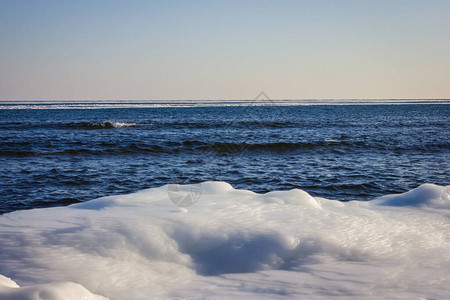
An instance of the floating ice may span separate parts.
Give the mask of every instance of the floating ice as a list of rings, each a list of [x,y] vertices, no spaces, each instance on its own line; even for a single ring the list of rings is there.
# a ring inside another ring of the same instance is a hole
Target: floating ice
[[[7,292],[34,289],[54,292],[85,293],[88,300],[89,291],[112,299],[205,298],[271,299],[286,297],[302,297],[327,298],[340,296],[348,298],[370,297],[375,298],[442,298],[450,294],[450,188],[427,184],[404,194],[387,196],[368,202],[342,202],[313,197],[301,190],[282,191],[258,194],[245,190],[235,190],[225,182],[206,182],[198,185],[181,187],[178,191],[187,193],[202,188],[198,201],[189,207],[177,207],[170,198],[170,186],[144,190],[133,194],[107,197],[65,207],[15,212],[0,216],[0,273],[11,278],[24,287],[19,289],[12,282],[0,277],[0,299],[12,299]]]

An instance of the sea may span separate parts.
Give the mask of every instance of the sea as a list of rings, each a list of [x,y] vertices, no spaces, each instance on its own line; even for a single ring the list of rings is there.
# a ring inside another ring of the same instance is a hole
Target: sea
[[[22,101],[0,102],[0,214],[25,209],[68,205],[110,195],[122,194],[173,183],[189,184],[207,181],[224,181],[236,188],[250,190],[258,193],[299,188],[314,196],[343,201],[370,200],[382,195],[405,192],[425,183],[450,184],[450,100],[301,100],[271,100],[266,98],[246,101]]]

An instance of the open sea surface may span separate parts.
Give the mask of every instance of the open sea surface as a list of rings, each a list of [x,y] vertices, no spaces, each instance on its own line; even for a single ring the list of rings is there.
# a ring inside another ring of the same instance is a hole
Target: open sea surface
[[[289,105],[286,101],[267,106],[256,102],[235,102],[210,104],[191,102],[174,103],[78,103],[0,103],[0,214],[22,209],[57,206],[86,201],[107,195],[122,194],[172,183],[197,183],[210,180],[225,181],[237,188],[261,192],[299,188],[314,196],[345,201],[354,200],[370,200],[382,195],[405,192],[427,182],[445,186],[450,183],[450,105],[447,100],[437,104],[412,103],[399,105],[348,103],[339,106],[329,102],[324,105]]]

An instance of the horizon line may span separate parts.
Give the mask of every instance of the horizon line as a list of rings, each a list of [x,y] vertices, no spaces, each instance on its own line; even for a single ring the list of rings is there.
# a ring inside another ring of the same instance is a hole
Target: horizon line
[[[435,101],[450,100],[450,98],[260,98],[262,99],[257,98],[225,99],[194,99],[196,98],[188,99],[133,99],[128,99],[0,99],[0,102],[34,102],[57,101],[122,101],[213,101],[217,102],[224,101],[380,101],[387,100],[391,101],[395,100],[406,101]]]

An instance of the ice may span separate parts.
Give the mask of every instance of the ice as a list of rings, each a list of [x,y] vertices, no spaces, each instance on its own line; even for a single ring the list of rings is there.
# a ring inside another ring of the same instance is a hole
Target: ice
[[[0,99],[0,109],[95,109],[126,108],[150,108],[173,107],[206,107],[229,106],[287,106],[310,105],[381,105],[442,104],[450,104],[449,99],[352,99],[301,99],[297,100],[293,99],[264,99],[242,100],[149,100],[103,100],[94,100],[72,101],[68,100],[36,101],[19,100],[9,101]]]
[[[106,300],[107,298],[97,295],[91,293],[83,287],[81,285],[69,282],[61,282],[24,287],[20,288],[16,283],[9,278],[0,275],[0,299],[5,300],[82,300]]]
[[[432,184],[424,184],[419,187],[408,192],[398,195],[389,195],[382,197],[375,201],[381,205],[396,206],[415,206],[435,208],[443,208],[450,209],[450,186],[439,186]]]
[[[185,207],[174,206],[173,185],[144,190],[132,194],[106,197],[71,206],[15,212],[0,216],[0,273],[24,287],[18,288],[4,277],[0,277],[0,299],[12,299],[8,292],[16,291],[25,299],[34,299],[27,296],[26,291],[44,290],[55,296],[59,293],[93,293],[113,299],[193,298],[240,299],[314,298],[325,299],[332,297],[359,298],[444,298],[450,294],[450,186],[423,185],[404,194],[386,196],[370,201],[342,202],[314,197],[299,189],[258,194],[245,190],[236,190],[226,182],[206,182],[196,185],[178,186],[176,190],[179,194],[195,192],[193,205]]]
[[[9,288],[19,288],[19,286],[14,281],[9,278],[6,277],[2,275],[0,275],[0,291],[2,291],[2,289]]]

